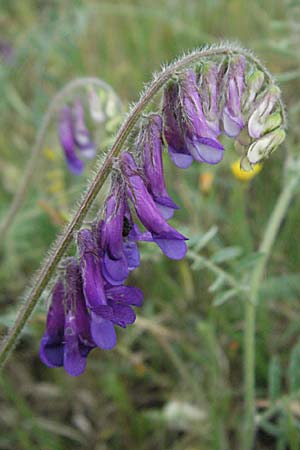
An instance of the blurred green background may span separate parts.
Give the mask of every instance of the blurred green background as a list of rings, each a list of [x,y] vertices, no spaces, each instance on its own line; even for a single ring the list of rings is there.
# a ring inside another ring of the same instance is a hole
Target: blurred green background
[[[103,78],[118,94],[126,107],[137,99],[144,85],[161,66],[195,47],[224,40],[233,40],[254,51],[277,77],[281,85],[290,120],[288,139],[265,165],[261,173],[248,183],[236,179],[229,166],[236,158],[232,144],[228,143],[225,161],[217,168],[195,165],[185,174],[166,162],[168,189],[181,208],[173,223],[190,238],[192,250],[188,258],[178,263],[168,260],[157,251],[146,246],[142,247],[143,262],[130,281],[144,290],[145,302],[133,327],[118,331],[119,344],[113,352],[92,351],[85,374],[75,380],[60,370],[48,369],[39,361],[38,348],[45,324],[47,292],[34,315],[1,378],[0,401],[0,450],[7,450],[155,450],[180,450],[237,449],[237,437],[241,429],[242,378],[243,299],[230,291],[223,278],[230,274],[240,280],[253,267],[260,238],[281,189],[287,148],[299,154],[300,92],[300,8],[297,0],[143,0],[108,1],[52,0],[1,0],[0,5],[0,131],[0,216],[4,217],[23,172],[42,118],[53,95],[73,78],[92,75]],[[276,243],[260,295],[257,325],[256,371],[258,411],[265,411],[277,397],[288,396],[282,407],[258,428],[255,449],[300,449],[300,404],[297,399],[300,383],[300,242],[299,238],[300,212],[298,194],[291,206]],[[12,322],[24,291],[61,228],[63,219],[56,209],[65,205],[66,215],[75,203],[89,173],[90,166],[82,178],[74,181],[64,173],[64,163],[58,158],[51,162],[42,156],[25,202],[0,247],[0,323],[2,336]],[[45,146],[60,155],[54,123],[47,134]],[[60,189],[51,190],[46,172],[56,168]]]

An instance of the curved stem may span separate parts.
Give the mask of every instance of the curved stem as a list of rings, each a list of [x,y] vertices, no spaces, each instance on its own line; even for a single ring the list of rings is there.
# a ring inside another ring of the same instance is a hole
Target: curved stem
[[[112,166],[113,159],[118,156],[128,136],[134,127],[146,106],[150,103],[158,92],[163,86],[172,76],[174,72],[179,71],[190,65],[194,64],[202,58],[220,55],[241,54],[257,65],[266,75],[271,82],[273,82],[272,77],[262,64],[247,51],[237,47],[223,46],[205,49],[200,49],[195,51],[170,65],[159,74],[144,92],[140,99],[135,105],[130,112],[117,133],[116,139],[103,164],[98,171],[76,212],[74,216],[67,226],[64,232],[58,240],[51,255],[45,262],[40,272],[34,282],[34,285],[21,308],[13,326],[9,331],[7,336],[4,340],[0,349],[0,367],[4,364],[38,301],[41,294],[55,270],[60,260],[67,249],[72,239],[74,231],[80,227],[91,205],[104,183],[108,176]],[[285,113],[281,104],[283,114]]]
[[[264,274],[265,268],[281,224],[287,212],[288,208],[300,179],[300,175],[293,175],[285,185],[279,197],[265,230],[264,235],[259,248],[259,251],[262,255],[258,261],[253,271],[250,283],[250,295],[249,299],[245,304],[244,346],[244,362],[245,406],[245,419],[243,437],[243,450],[252,450],[255,431],[255,328],[256,310],[258,293]]]
[[[61,106],[62,101],[75,90],[89,84],[104,88],[113,92],[112,88],[106,83],[100,79],[92,77],[84,77],[73,80],[68,84],[54,96],[44,117],[36,137],[36,139],[31,152],[30,158],[25,169],[23,177],[12,201],[9,209],[4,219],[0,224],[0,234],[3,240],[4,236],[13,222],[17,214],[25,199],[29,187],[35,172],[41,150],[42,150],[47,130],[54,116],[58,111]]]

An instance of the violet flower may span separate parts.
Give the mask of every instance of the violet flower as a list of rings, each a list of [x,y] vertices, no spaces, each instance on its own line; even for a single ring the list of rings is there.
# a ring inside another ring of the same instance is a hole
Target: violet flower
[[[73,110],[74,137],[76,143],[81,153],[85,158],[90,159],[94,158],[96,154],[96,149],[94,143],[92,142],[90,133],[85,124],[84,109],[81,102],[79,98],[77,98],[74,103]]]
[[[151,234],[153,240],[170,259],[181,259],[185,256],[187,249],[185,242],[186,238],[169,225],[165,220],[158,209],[142,178],[139,173],[137,166],[133,158],[128,152],[124,152],[121,156],[122,171],[126,179],[127,189],[128,194],[135,207],[139,219]]]
[[[113,348],[116,344],[116,333],[113,325],[124,327],[131,324],[135,321],[135,314],[130,305],[138,306],[142,303],[143,297],[139,289],[126,286],[112,286],[104,281],[101,271],[101,259],[94,236],[91,230],[83,229],[78,234],[78,245],[80,256],[80,261],[83,284],[83,290],[87,306],[90,312],[91,322],[91,335],[96,345],[101,348],[108,350]]]
[[[106,201],[104,220],[100,221],[97,228],[98,240],[102,253],[102,273],[106,281],[112,285],[119,285],[124,283],[130,272],[140,265],[140,256],[136,241],[152,241],[152,237],[150,233],[141,233],[136,224],[134,224],[127,200],[124,183],[122,183],[120,179],[116,179],[112,184],[112,193]]]
[[[112,322],[102,317],[102,315],[98,316],[94,311],[98,311],[101,309],[104,316],[106,311],[111,310],[108,306],[104,286],[104,282],[101,271],[101,262],[100,257],[94,237],[92,233],[89,229],[82,229],[78,234],[77,240],[80,258],[80,264],[83,283],[83,290],[87,306],[91,313],[91,334],[97,346],[104,349],[112,349],[116,344],[116,334]]]
[[[69,169],[71,173],[77,175],[81,174],[84,168],[84,164],[78,157],[76,153],[76,144],[74,136],[73,122],[72,117],[72,113],[69,107],[65,106],[62,110],[60,115],[59,122],[59,137],[61,145],[63,149],[66,161]]]
[[[217,134],[209,127],[203,112],[200,98],[197,86],[195,74],[191,69],[183,74],[179,81],[179,100],[181,107],[181,119],[185,134],[187,146],[189,151],[196,161],[201,162],[205,162],[211,164],[217,164],[222,160],[224,147],[222,145],[217,139]]]
[[[145,179],[148,190],[152,196],[156,205],[165,219],[170,219],[173,215],[175,209],[179,209],[168,194],[166,189],[163,170],[162,151],[163,151],[162,132],[163,123],[160,114],[152,114],[147,117],[139,135],[137,143],[138,148],[143,155],[143,166]]]
[[[168,151],[171,159],[176,166],[183,169],[187,168],[193,163],[193,157],[188,151],[179,118],[178,89],[178,84],[172,80],[167,85],[164,91],[163,104],[164,135],[168,145]]]
[[[46,332],[41,340],[40,349],[40,356],[42,361],[49,367],[58,367],[63,366],[68,373],[73,376],[80,375],[84,370],[86,366],[86,358],[91,349],[95,347],[95,345],[90,334],[90,319],[85,304],[82,289],[79,268],[75,258],[69,258],[67,263],[66,272],[66,282],[65,287],[61,280],[58,280],[53,290],[52,299],[47,318]]]
[[[225,96],[225,103],[223,111],[223,122],[224,132],[230,137],[237,137],[244,126],[244,123],[241,106],[244,84],[245,68],[246,62],[244,56],[236,56],[231,60],[228,72],[228,80],[226,88],[227,90]]]
[[[124,187],[119,180],[115,180],[112,184],[112,193],[106,201],[104,219],[101,224],[98,225],[101,243],[101,247],[103,252],[103,264],[102,268],[104,276],[109,283],[113,285],[118,285],[123,283],[127,278],[129,274],[129,269],[126,256],[124,252],[123,243],[123,226],[125,211],[125,205],[126,201]]]
[[[219,98],[219,69],[217,64],[211,62],[202,65],[198,84],[199,88],[199,93],[204,114],[207,124],[214,134],[215,136],[219,136],[221,134],[220,125]]]

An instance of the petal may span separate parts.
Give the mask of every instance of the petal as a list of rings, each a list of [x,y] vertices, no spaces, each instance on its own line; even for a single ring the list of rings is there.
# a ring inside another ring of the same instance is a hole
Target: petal
[[[61,112],[59,120],[59,137],[64,153],[69,170],[74,174],[77,175],[81,174],[84,168],[84,164],[77,156],[75,150],[76,145],[73,133],[73,129],[72,118],[71,110],[66,106]]]
[[[120,259],[123,255],[123,230],[125,210],[126,202],[124,188],[119,179],[112,183],[112,193],[106,201],[105,210],[105,215],[103,229],[104,243],[104,247],[108,252],[111,259]]]
[[[92,231],[87,229],[82,229],[78,234],[77,240],[80,257],[80,264],[83,283],[83,291],[88,307],[92,309],[97,306],[106,304],[106,299],[100,265],[100,258],[98,257],[96,244]]]
[[[170,207],[172,204],[176,209],[177,207],[169,196],[166,190],[163,168],[162,154],[163,150],[162,130],[163,122],[161,116],[158,114],[150,114],[144,121],[137,142],[137,149],[141,151],[143,155],[143,169],[147,187],[153,198],[159,202],[158,198],[165,198],[168,202]]]
[[[117,340],[115,331],[114,326],[111,321],[106,320],[92,312],[91,317],[91,328],[92,336],[97,346],[103,349],[108,350],[112,349],[116,344]]]
[[[237,137],[240,133],[240,132],[243,127],[243,122],[239,121],[238,120],[238,119],[232,117],[229,112],[226,108],[224,108],[223,115],[223,123],[224,131],[228,137]]]
[[[155,202],[158,209],[165,220],[168,220],[172,218],[174,214],[174,209],[170,207],[163,205],[157,202]]]
[[[137,241],[141,241],[152,242],[153,240],[151,233],[147,231],[145,232],[141,232],[136,224],[134,224],[130,232],[129,231],[128,239],[130,240]]]
[[[81,374],[85,370],[86,364],[86,357],[82,356],[79,346],[79,342],[76,325],[76,319],[73,313],[68,313],[66,318],[64,340],[65,340],[64,351],[64,367],[68,374],[72,376],[77,376]]]
[[[123,283],[127,278],[129,274],[128,263],[124,254],[121,259],[115,260],[111,259],[106,252],[103,259],[102,270],[103,275],[108,282],[113,285],[118,285]]]
[[[49,336],[55,337],[60,334],[63,335],[64,326],[65,320],[64,303],[65,297],[64,286],[62,280],[58,279],[53,289],[52,294],[51,303],[48,311],[47,318],[47,324],[46,329]]]
[[[124,242],[124,253],[127,260],[127,263],[129,271],[131,271],[138,267],[140,264],[140,255],[137,244],[133,241],[128,240]]]
[[[187,247],[185,242],[184,240],[170,239],[162,239],[154,237],[153,238],[154,242],[159,246],[165,255],[171,259],[178,260],[182,259],[185,255],[187,251]]]
[[[179,209],[179,208],[173,201],[170,197],[165,197],[167,196],[162,197],[158,197],[154,196],[154,200],[157,207],[165,220],[169,220],[173,215],[175,210]]]
[[[131,325],[135,321],[136,317],[135,313],[131,307],[127,305],[111,303],[114,313],[113,322],[117,325],[121,327],[126,328],[127,325]]]
[[[213,140],[206,138],[201,138],[203,139],[198,139],[194,141],[189,143],[189,149],[191,153],[194,157],[196,161],[201,162],[205,162],[211,164],[217,164],[222,160],[223,156],[223,146],[217,145]]]
[[[48,335],[44,335],[42,339],[41,338],[40,349],[39,354],[40,358],[44,364],[51,368],[63,366],[64,356],[64,346],[61,339],[55,340],[51,339]]]
[[[178,167],[184,169],[188,168],[192,163],[193,159],[192,155],[188,154],[189,153],[178,152],[170,145],[168,145],[168,149],[170,157],[173,163]]]
[[[143,294],[141,290],[135,287],[129,286],[114,286],[116,287],[111,287],[107,289],[106,294],[107,292],[107,298],[111,301],[119,302],[135,306],[141,306],[143,302]]]

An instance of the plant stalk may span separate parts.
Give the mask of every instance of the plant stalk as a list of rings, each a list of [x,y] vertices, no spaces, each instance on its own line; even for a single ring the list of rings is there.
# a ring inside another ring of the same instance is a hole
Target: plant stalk
[[[287,213],[288,208],[295,192],[300,179],[298,174],[296,175],[291,175],[285,184],[274,208],[264,233],[263,238],[259,247],[259,253],[262,254],[253,270],[250,285],[249,299],[245,303],[244,348],[244,393],[245,409],[244,426],[242,439],[243,445],[243,450],[252,450],[255,436],[255,338],[256,312],[259,289],[264,275],[265,269],[282,222]]]

